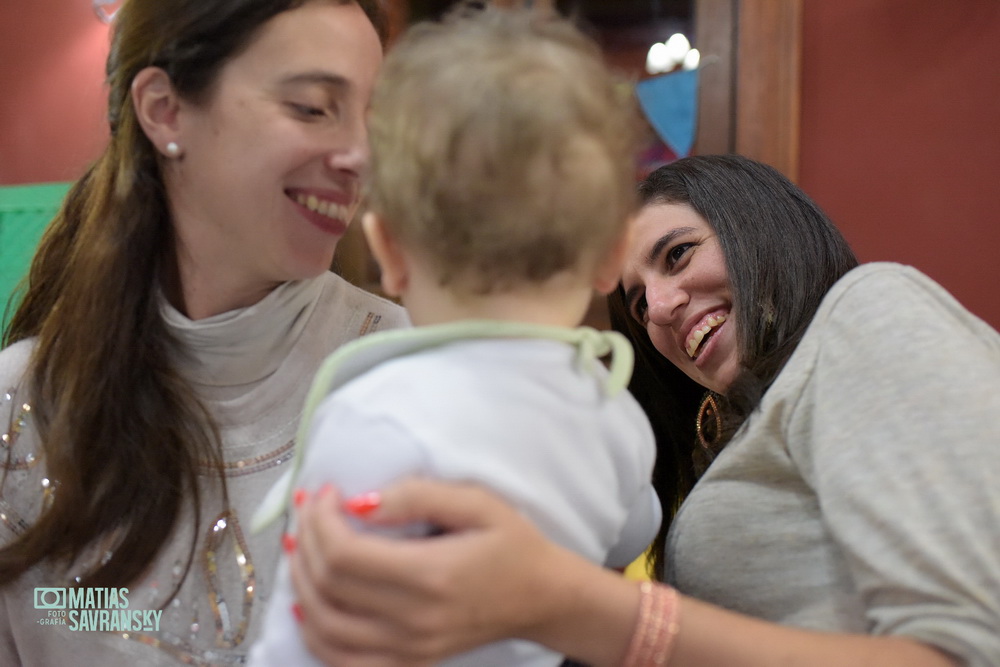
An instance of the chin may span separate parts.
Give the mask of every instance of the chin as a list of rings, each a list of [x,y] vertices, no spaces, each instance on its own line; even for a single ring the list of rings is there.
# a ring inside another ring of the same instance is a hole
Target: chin
[[[328,271],[330,271],[333,263],[333,251],[319,255],[312,253],[311,256],[303,254],[298,256],[295,260],[286,265],[287,271],[287,280],[304,280],[314,278]]]
[[[298,271],[288,277],[287,280],[294,281],[298,281],[309,280],[318,277],[331,270],[330,266],[321,266],[307,271],[303,270]]]

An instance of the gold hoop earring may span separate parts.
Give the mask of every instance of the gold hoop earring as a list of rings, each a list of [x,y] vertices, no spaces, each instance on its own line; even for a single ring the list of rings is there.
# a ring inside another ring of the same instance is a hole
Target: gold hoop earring
[[[713,453],[713,445],[717,443],[722,432],[722,423],[717,401],[711,392],[707,392],[698,410],[696,421],[696,433],[700,446],[709,453]],[[706,438],[705,431],[709,425],[707,423],[710,418],[714,421],[714,432],[710,438]]]

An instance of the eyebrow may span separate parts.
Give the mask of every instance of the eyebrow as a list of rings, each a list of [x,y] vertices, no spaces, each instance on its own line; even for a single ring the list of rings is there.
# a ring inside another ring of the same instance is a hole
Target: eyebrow
[[[347,89],[351,87],[350,82],[345,77],[321,70],[314,70],[294,74],[284,77],[278,82],[282,85],[313,84],[318,84],[339,89]]]
[[[680,227],[672,230],[658,239],[651,248],[644,261],[647,266],[653,264],[663,249],[672,243],[678,237],[696,231],[694,227]]]
[[[644,265],[648,266],[653,264],[666,247],[675,241],[679,237],[689,233],[697,231],[694,227],[688,227],[687,226],[673,229],[662,236],[654,243],[644,259]],[[639,286],[634,286],[625,292],[625,302],[631,312],[633,303],[640,289]]]

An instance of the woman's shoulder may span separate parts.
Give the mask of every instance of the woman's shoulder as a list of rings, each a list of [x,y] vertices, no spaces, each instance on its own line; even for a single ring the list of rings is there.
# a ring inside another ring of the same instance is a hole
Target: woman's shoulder
[[[323,284],[323,302],[338,311],[341,316],[346,313],[350,313],[362,319],[362,325],[371,331],[385,329],[406,327],[410,325],[408,317],[404,308],[390,300],[354,285],[342,277],[332,272],[327,272],[320,279]]]
[[[0,351],[0,396],[20,384],[27,369],[35,344],[35,338],[18,341]]]
[[[864,264],[848,272],[828,291],[801,341],[772,386],[771,397],[802,397],[806,384],[814,380],[819,368],[828,383],[834,375],[846,385],[851,378],[869,381],[875,371],[886,381],[903,373],[922,369],[939,374],[975,369],[982,373],[995,373],[1000,366],[1000,334],[965,308],[940,285],[914,267],[888,262]]]
[[[0,503],[5,507],[0,517],[0,544],[5,544],[30,524],[39,511],[42,495],[39,481],[44,475],[31,422],[31,408],[29,395],[23,388],[23,383],[35,345],[35,339],[31,338],[14,343],[0,351],[0,437],[3,441],[0,451],[6,459],[0,469],[4,473],[0,480]]]
[[[828,292],[814,318],[814,325],[832,324],[862,327],[869,331],[885,328],[898,328],[918,323],[921,329],[966,330],[989,342],[1000,343],[996,330],[968,310],[942,286],[914,267],[890,262],[874,262],[861,265],[845,274]]]
[[[845,298],[856,299],[866,297],[876,299],[882,294],[893,292],[898,293],[907,292],[916,294],[939,295],[948,293],[940,285],[914,267],[892,262],[872,262],[859,265],[842,276],[829,291],[824,300],[824,305],[837,303]]]

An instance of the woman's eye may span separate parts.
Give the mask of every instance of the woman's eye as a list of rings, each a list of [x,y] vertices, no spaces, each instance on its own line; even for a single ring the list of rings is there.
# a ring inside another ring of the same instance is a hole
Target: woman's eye
[[[645,324],[645,317],[647,309],[646,297],[642,296],[635,301],[633,308],[633,318],[641,324]]]
[[[326,112],[325,109],[296,103],[289,103],[289,107],[291,108],[299,115],[312,118],[325,116]]]
[[[669,250],[666,256],[666,259],[668,266],[674,266],[682,259],[684,255],[694,244],[692,243],[682,243],[675,246]]]

